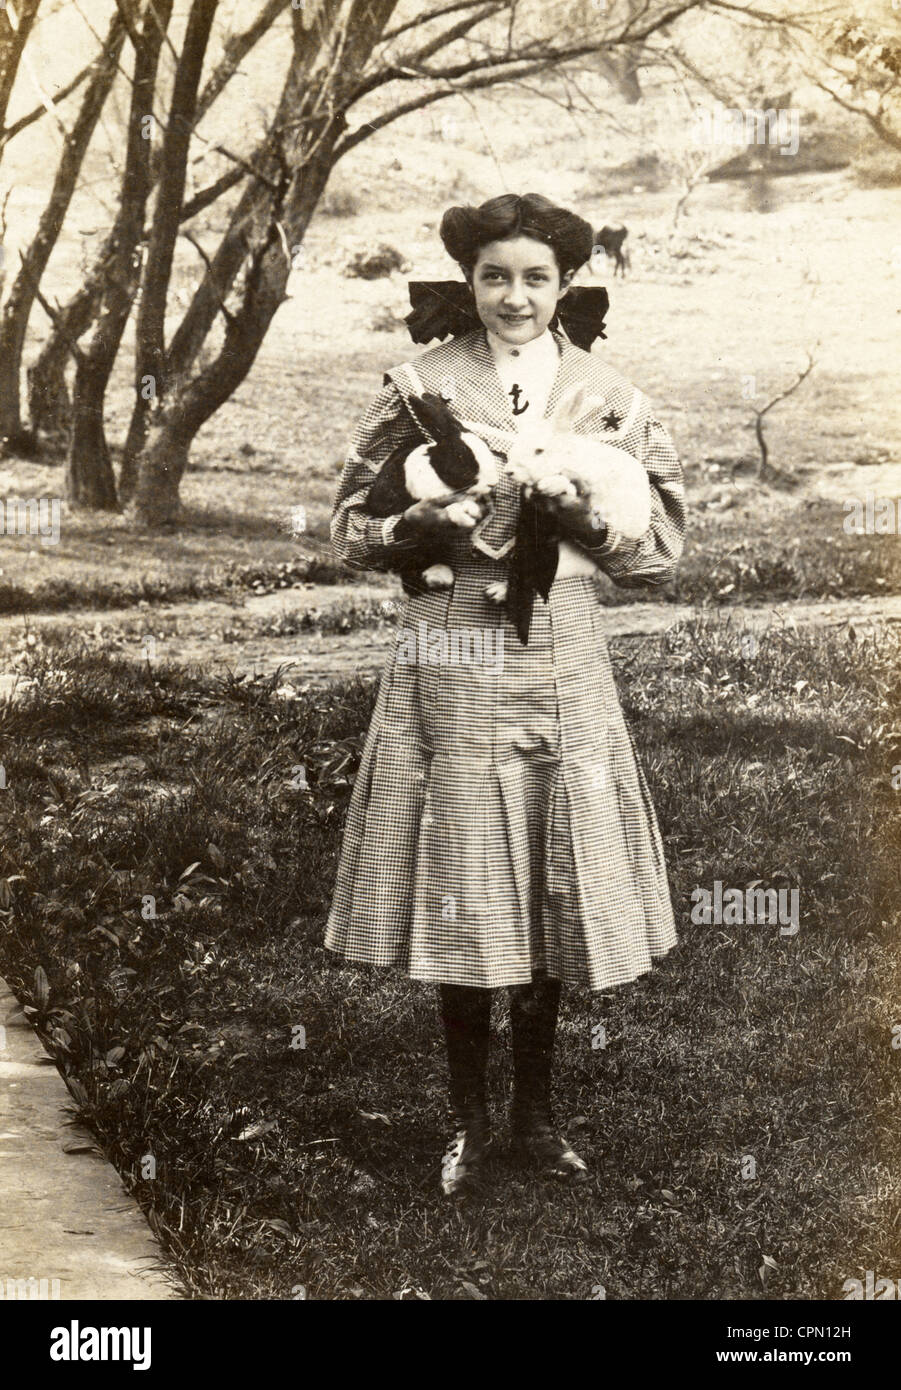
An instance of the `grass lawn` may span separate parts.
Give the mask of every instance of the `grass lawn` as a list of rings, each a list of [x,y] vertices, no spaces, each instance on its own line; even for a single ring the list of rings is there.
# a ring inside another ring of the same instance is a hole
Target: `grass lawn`
[[[557,1109],[594,1173],[579,1195],[546,1187],[509,1169],[502,1143],[485,1197],[461,1209],[446,1207],[434,1192],[446,1129],[444,1065],[432,990],[396,974],[339,966],[321,944],[349,790],[375,694],[372,682],[337,683],[326,696],[280,699],[278,678],[213,680],[200,671],[142,665],[62,644],[37,647],[27,674],[38,678],[21,705],[0,707],[0,966],[65,1073],[77,1109],[141,1203],[190,1296],[240,1298],[363,1298],[591,1299],[602,1284],[609,1299],[841,1299],[844,1279],[896,1268],[901,1206],[896,1162],[901,1053],[892,1047],[898,984],[897,820],[901,638],[888,627],[864,642],[852,633],[771,631],[750,651],[729,621],[714,615],[655,638],[614,644],[620,691],[659,811],[680,930],[680,946],[640,982],[601,996],[575,989],[564,996],[557,1067]],[[801,931],[784,938],[776,925],[692,925],[691,891],[714,883],[799,888]],[[493,1088],[499,1106],[511,1085],[504,997],[496,1000]],[[592,1047],[596,1024],[604,1023],[607,1047]]]

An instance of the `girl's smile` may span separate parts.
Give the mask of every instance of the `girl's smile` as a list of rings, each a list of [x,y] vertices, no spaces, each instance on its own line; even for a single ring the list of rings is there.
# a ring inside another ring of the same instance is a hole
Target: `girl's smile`
[[[558,301],[566,291],[572,276],[571,270],[562,276],[553,250],[543,242],[524,235],[490,243],[481,248],[470,281],[479,317],[485,327],[507,343],[521,345],[542,335],[555,315]]]

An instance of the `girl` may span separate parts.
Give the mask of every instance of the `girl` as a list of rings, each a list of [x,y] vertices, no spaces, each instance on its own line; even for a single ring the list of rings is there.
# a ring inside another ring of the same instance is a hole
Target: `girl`
[[[441,1167],[441,1189],[446,1195],[464,1195],[479,1178],[490,1131],[485,1083],[492,990],[509,987],[514,1075],[511,1127],[519,1157],[549,1175],[579,1181],[588,1169],[554,1128],[550,1102],[551,1061],[562,982],[598,991],[636,979],[677,942],[654,808],[620,708],[603,631],[598,569],[623,587],[658,586],[671,578],[685,533],[682,473],[673,445],[641,392],[561,332],[571,278],[592,254],[591,225],[540,196],[499,196],[478,207],[451,208],[442,218],[440,238],[465,277],[470,319],[456,308],[428,318],[431,337],[459,336],[388,372],[382,389],[359,424],[339,485],[331,527],[334,550],[350,566],[389,570],[434,536],[452,537],[454,586],[407,597],[400,627],[430,638],[413,661],[396,649],[386,664],[350,805],[325,943],[346,960],[399,967],[415,980],[437,982],[456,1132]],[[505,613],[486,597],[485,587],[506,577],[522,491],[503,471],[488,515],[450,521],[445,500],[419,502],[387,521],[367,514],[366,494],[383,462],[397,447],[424,443],[407,400],[428,390],[445,395],[466,429],[479,435],[503,462],[517,431],[552,413],[562,393],[580,382],[591,390],[594,408],[575,428],[629,451],[647,470],[653,502],[646,535],[632,542],[604,527],[581,498],[543,498],[566,538],[547,602],[536,594],[527,645],[521,642]],[[450,636],[483,636],[494,630],[492,664],[443,657]]]

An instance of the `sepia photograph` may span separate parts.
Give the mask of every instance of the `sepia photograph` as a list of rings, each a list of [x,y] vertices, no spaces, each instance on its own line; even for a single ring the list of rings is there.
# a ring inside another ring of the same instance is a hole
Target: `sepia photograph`
[[[121,0],[0,0],[0,1296],[43,1363],[104,1362],[163,1373],[186,1306],[213,1328],[228,1371],[228,1337],[282,1327],[288,1302],[617,1303],[614,1324],[661,1371],[693,1327],[698,1364],[843,1364],[861,1371],[885,1329],[857,1303],[901,1299],[901,458],[901,0]]]

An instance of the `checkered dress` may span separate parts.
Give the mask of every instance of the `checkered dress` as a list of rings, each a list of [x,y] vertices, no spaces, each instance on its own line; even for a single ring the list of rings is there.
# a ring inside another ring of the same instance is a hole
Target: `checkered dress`
[[[414,979],[492,988],[529,982],[538,972],[599,991],[637,978],[677,942],[662,846],[651,798],[619,703],[606,644],[596,573],[556,578],[547,603],[536,596],[528,645],[522,646],[503,610],[485,598],[485,585],[505,575],[518,513],[519,488],[502,474],[492,515],[454,541],[454,588],[406,598],[399,621],[398,644],[386,662],[349,809],[325,945],[348,960],[399,967]],[[393,539],[391,525],[365,512],[366,491],[387,455],[399,444],[419,445],[423,439],[406,403],[410,393],[436,389],[451,397],[458,417],[504,456],[516,427],[482,329],[388,372],[383,389],[360,423],[340,481],[331,525],[335,552],[351,566],[390,570],[410,547]],[[595,357],[555,334],[561,360],[546,414],[570,385],[584,381],[600,402],[577,428],[625,448],[645,464],[652,487],[652,522],[645,536],[634,543],[608,531],[604,543],[587,553],[619,586],[659,585],[670,577],[683,548],[684,524],[682,473],[673,445],[641,393]],[[481,660],[465,659],[486,629],[504,649],[484,647]]]

